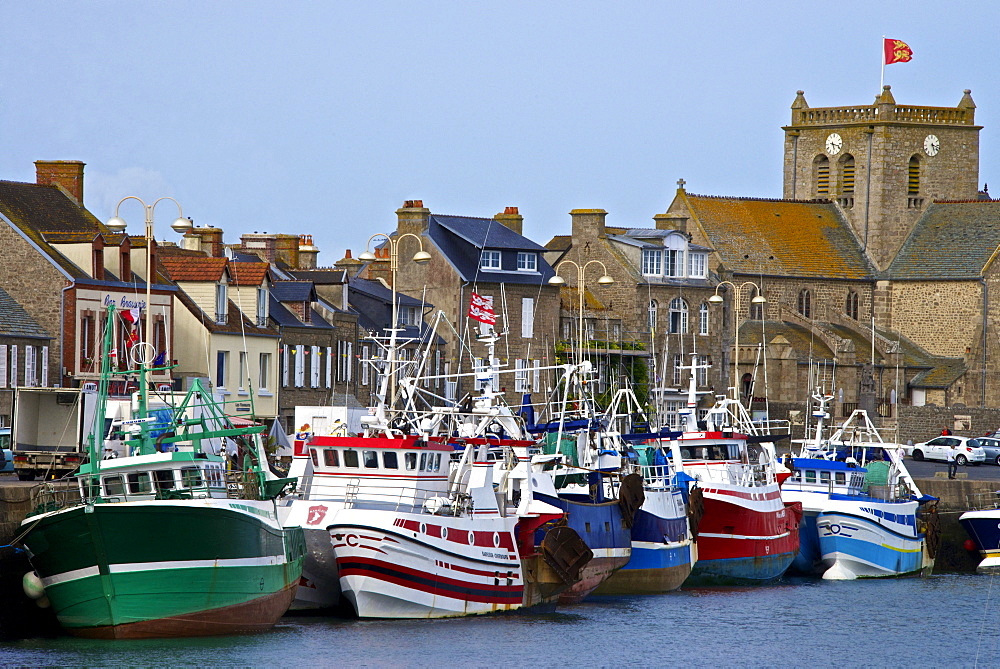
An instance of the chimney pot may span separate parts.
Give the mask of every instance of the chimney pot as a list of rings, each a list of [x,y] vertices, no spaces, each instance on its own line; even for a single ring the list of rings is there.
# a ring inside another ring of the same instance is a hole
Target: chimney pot
[[[350,249],[346,249],[345,256],[345,258],[349,259],[352,258],[351,250]]]
[[[416,208],[423,208],[423,204],[422,200],[414,200],[412,205]]]

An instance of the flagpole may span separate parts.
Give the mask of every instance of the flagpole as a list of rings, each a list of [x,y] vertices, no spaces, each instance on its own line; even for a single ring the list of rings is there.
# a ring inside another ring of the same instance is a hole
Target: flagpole
[[[880,57],[881,63],[881,68],[880,81],[879,92],[881,92],[883,88],[884,84],[884,77],[885,55],[885,35],[883,35],[881,45],[881,53]]]

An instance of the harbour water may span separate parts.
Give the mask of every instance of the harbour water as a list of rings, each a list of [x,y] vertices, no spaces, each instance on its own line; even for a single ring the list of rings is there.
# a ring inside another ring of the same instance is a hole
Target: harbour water
[[[518,614],[432,621],[347,620],[313,617],[285,617],[273,631],[255,636],[160,640],[104,641],[69,638],[35,639],[0,645],[0,666],[124,666],[305,667],[540,666],[544,667],[637,666],[802,666],[820,667],[887,666],[913,667],[1000,666],[1000,579],[985,575],[942,575],[924,579],[837,582],[794,580],[767,587],[695,589],[659,596],[633,597],[598,597],[549,615]]]

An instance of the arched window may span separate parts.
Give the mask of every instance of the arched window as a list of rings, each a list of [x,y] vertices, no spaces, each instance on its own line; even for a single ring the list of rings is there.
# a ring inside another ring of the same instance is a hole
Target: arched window
[[[747,315],[752,320],[763,320],[763,304],[754,304],[753,300],[758,296],[759,292],[756,286],[751,286],[750,288]]]
[[[918,195],[920,191],[920,167],[919,158],[915,155],[909,160],[908,171],[908,186],[907,191],[908,195]]]
[[[741,379],[741,393],[744,401],[749,402],[753,395],[753,376],[749,373],[745,373]]]
[[[656,300],[650,300],[648,307],[648,314],[647,323],[648,327],[651,331],[655,330],[657,319],[657,311],[658,305]]]
[[[830,166],[828,157],[825,155],[819,155],[814,161],[813,168],[814,174],[815,196],[819,198],[823,198],[828,197],[830,192],[829,183]]]
[[[849,317],[855,320],[858,320],[859,310],[859,297],[857,292],[850,290],[847,295],[845,309],[845,314]]]
[[[804,289],[799,292],[798,299],[797,309],[800,314],[806,318],[811,318],[811,297],[809,289]]]
[[[685,301],[680,298],[675,298],[670,302],[669,309],[669,332],[675,334],[686,334],[688,331],[688,307]]]
[[[699,335],[709,335],[709,306],[707,302],[703,302],[699,308]]]
[[[855,191],[855,160],[851,154],[845,154],[840,161],[840,192],[844,195],[853,195]]]

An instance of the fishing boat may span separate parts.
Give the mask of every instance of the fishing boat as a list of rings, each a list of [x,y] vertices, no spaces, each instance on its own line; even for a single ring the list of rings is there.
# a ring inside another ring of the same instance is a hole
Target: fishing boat
[[[727,584],[764,584],[780,578],[789,567],[798,550],[798,529],[801,507],[798,503],[782,501],[780,485],[784,477],[776,462],[773,436],[755,428],[744,406],[736,399],[720,395],[701,422],[698,417],[696,382],[697,369],[706,366],[691,362],[687,406],[681,410],[684,430],[662,433],[680,453],[684,472],[696,481],[695,494],[702,509],[697,527],[697,561],[684,585]]]
[[[315,435],[297,444],[298,470],[307,474],[299,499],[288,502],[285,517],[307,528],[307,534],[326,533],[326,545],[310,543],[306,604],[334,606],[343,599],[358,617],[399,618],[441,618],[538,607],[554,608],[560,594],[578,581],[592,554],[571,528],[549,524],[564,517],[564,510],[548,504],[534,493],[533,477],[511,477],[495,470],[497,449],[517,459],[514,448],[526,451],[531,442],[497,436],[498,424],[517,432],[517,421],[509,409],[497,404],[495,391],[487,383],[478,398],[417,411],[409,394],[420,385],[396,354],[399,343],[390,332],[382,369],[379,401],[366,418],[364,435]],[[398,402],[389,401],[392,384],[399,388]],[[497,492],[517,489],[511,498]]]
[[[22,523],[24,545],[61,625],[74,636],[102,638],[182,637],[260,632],[272,626],[287,611],[300,577],[305,548],[302,533],[279,522],[276,499],[296,481],[275,476],[267,465],[261,435],[265,426],[235,427],[198,378],[193,380],[191,389],[175,403],[173,393],[157,391],[152,398],[147,380],[153,361],[141,345],[132,349],[140,369],[113,371],[110,353],[116,310],[108,306],[96,415],[87,443],[89,459],[75,474],[76,490],[50,486],[38,499],[39,505]],[[105,433],[111,379],[139,374],[139,391],[132,397],[132,417],[110,420],[112,433]],[[123,439],[125,452],[119,458],[101,459],[105,438]],[[227,469],[225,439],[238,444],[238,467]]]
[[[1000,571],[1000,493],[993,491],[983,493],[979,493],[969,496],[971,509],[963,513],[959,518],[959,522],[966,531],[982,558],[977,568],[978,573],[995,573]]]
[[[829,416],[827,408],[833,397],[817,390],[814,395],[816,424],[814,438],[803,444],[799,456],[792,459],[793,474],[783,486],[784,499],[802,502],[803,521],[800,527],[800,552],[795,561],[794,571],[807,574],[820,574],[827,580],[844,580],[929,574],[933,568],[937,533],[936,497],[923,496],[907,470],[897,445],[885,443],[864,410],[856,409],[828,439],[823,439],[823,423]]]

